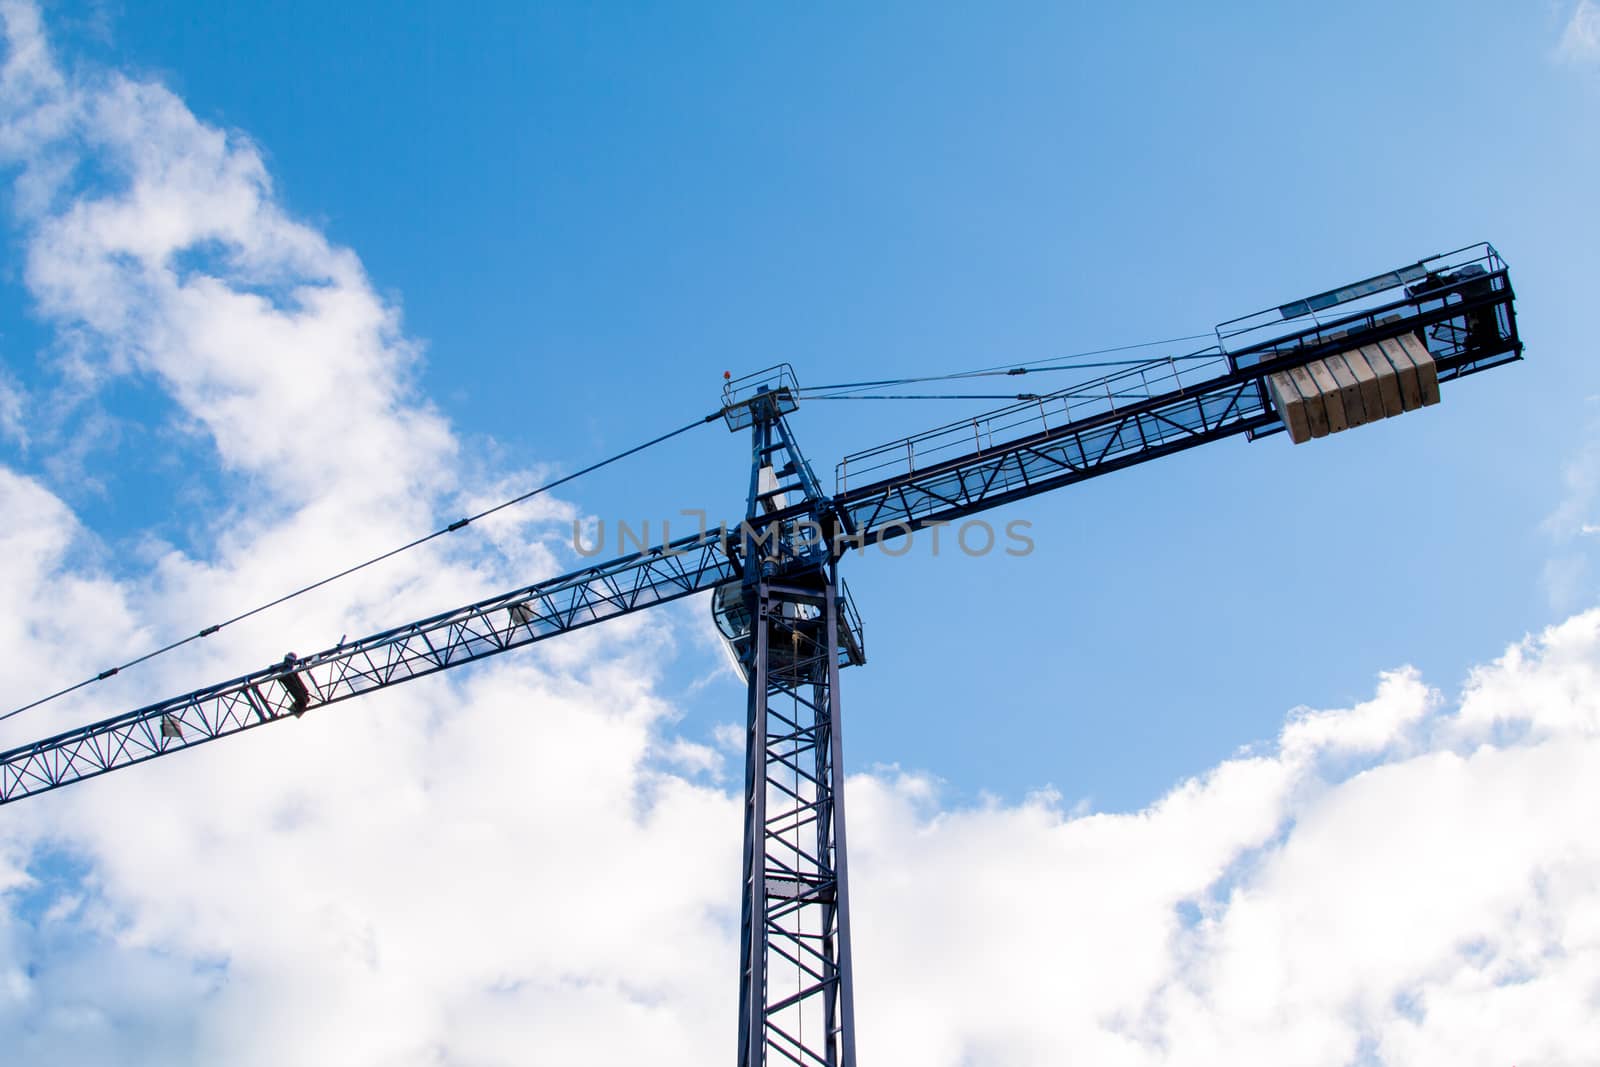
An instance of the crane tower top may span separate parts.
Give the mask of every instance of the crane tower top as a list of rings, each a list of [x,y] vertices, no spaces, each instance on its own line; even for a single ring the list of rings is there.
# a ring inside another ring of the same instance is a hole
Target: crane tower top
[[[722,392],[723,416],[731,432],[748,428],[756,418],[788,413],[797,409],[799,387],[793,368],[786,362],[736,379],[725,381]]]

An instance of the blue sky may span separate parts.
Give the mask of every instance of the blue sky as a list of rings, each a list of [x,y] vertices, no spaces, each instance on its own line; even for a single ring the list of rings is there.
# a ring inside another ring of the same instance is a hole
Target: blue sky
[[[715,408],[720,375],[789,361],[806,384],[954,370],[1207,331],[1214,323],[1474,240],[1495,241],[1519,283],[1530,362],[1452,390],[1442,411],[1314,447],[1231,443],[1006,512],[1035,524],[1032,558],[853,560],[846,571],[866,616],[875,662],[850,680],[851,759],[934,769],[966,794],[1054,786],[1116,806],[1139,803],[1245,741],[1269,736],[1288,707],[1355,699],[1379,670],[1410,661],[1447,686],[1506,641],[1553,618],[1539,572],[1551,549],[1538,524],[1561,500],[1561,465],[1583,447],[1595,383],[1582,353],[1584,265],[1597,235],[1585,205],[1595,170],[1593,75],[1557,59],[1562,10],[1452,4],[1215,12],[1179,6],[1022,5],[1003,18],[953,8],[625,10],[487,4],[468,20],[437,4],[394,17],[382,7],[293,5],[85,14],[76,34],[84,53],[167,81],[202,118],[259,143],[285,205],[355,250],[427,352],[419,385],[470,444],[512,461],[570,468]],[[709,430],[580,488],[586,512],[655,523],[685,507],[739,513],[744,445]],[[815,403],[794,420],[813,465],[983,407],[905,404],[868,412]],[[130,516],[143,532],[178,486],[96,461],[109,530]],[[696,715],[723,719],[741,698],[728,683],[695,703]],[[1351,568],[1381,597],[1353,599],[1334,592]]]
[[[1596,372],[1591,361],[1600,14],[1591,3],[1423,3],[1204,9],[1189,5],[828,5],[593,8],[586,5],[329,5],[49,6],[43,20],[77,125],[62,133],[10,82],[5,140],[8,248],[0,263],[0,459],[42,547],[16,552],[13,597],[71,596],[105,623],[93,637],[56,634],[46,613],[16,623],[30,650],[4,676],[8,707],[528,486],[714,410],[722,377],[787,361],[805,384],[946,372],[1209,331],[1214,323],[1482,239],[1510,261],[1528,361],[1446,387],[1440,407],[1313,444],[1225,442],[1002,510],[1032,524],[1028,557],[868,553],[844,565],[866,625],[870,664],[844,676],[848,764],[863,774],[866,854],[935,876],[974,842],[1066,830],[1072,811],[1158,823],[1211,798],[1242,826],[1200,874],[1153,878],[1162,906],[1227,901],[1246,857],[1336,816],[1286,801],[1464,746],[1461,722],[1504,722],[1456,696],[1467,679],[1538,722],[1568,722],[1539,699],[1594,651],[1565,629],[1528,655],[1550,673],[1496,660],[1511,644],[1595,606]],[[219,954],[250,957],[232,917],[214,916],[197,942],[172,933],[131,860],[74,821],[136,796],[164,805],[307,744],[336,767],[342,742],[417,754],[381,731],[406,711],[433,729],[461,701],[463,723],[572,702],[568,735],[649,756],[594,775],[626,798],[639,774],[684,803],[683,840],[719,839],[691,814],[726,806],[734,782],[709,772],[744,701],[694,602],[630,629],[393,700],[311,739],[251,737],[92,784],[0,854],[44,884],[13,895],[22,944],[57,945],[46,898],[97,901],[72,933],[121,968],[195,960],[175,989],[208,982]],[[746,444],[714,425],[563,490],[562,499],[423,564],[338,590],[45,717],[0,724],[5,745],[279,658],[569,569],[573,515],[658,524],[687,507],[733,517],[743,508]],[[791,421],[825,482],[840,455],[982,409],[979,403],[815,403]],[[291,304],[300,279],[328,277],[382,327],[364,334],[332,312],[302,334],[272,334],[237,300],[200,314],[190,282],[216,277],[230,292]],[[1052,1062],[1026,1027],[993,1023],[930,1044],[926,1062]],[[1338,767],[1264,789],[1265,829],[1228,792],[1245,745],[1288,768],[1314,747]],[[144,200],[134,177],[177,193],[167,209],[200,221],[156,257],[176,296],[127,269],[176,222]],[[301,840],[263,778],[249,802],[284,823],[284,862],[304,862],[345,838]],[[1348,721],[1435,732],[1371,745],[1293,708],[1346,709]],[[1013,872],[1016,885],[1101,907],[1067,867]],[[352,906],[380,942],[400,920],[351,876]],[[356,795],[306,780],[294,795],[352,819]],[[171,1024],[185,1052],[229,1047],[227,1025],[200,1035]],[[259,191],[266,222],[200,193]],[[1143,844],[1116,830],[1129,859],[1097,884],[1137,878]],[[164,166],[227,145],[211,178]],[[127,220],[71,214],[101,197],[130,204]],[[339,939],[314,900],[299,935]],[[484,754],[463,742],[459,767],[495,780]],[[104,276],[83,269],[74,240],[105,251]],[[1374,1021],[1386,1057],[1417,1049]],[[1227,1031],[1214,1048],[1283,1051]],[[117,85],[164,86],[169,98],[118,96]],[[375,760],[363,788],[400,789]],[[292,963],[261,955],[236,980]],[[403,969],[386,986],[429,1000]],[[930,849],[897,854],[897,825]]]

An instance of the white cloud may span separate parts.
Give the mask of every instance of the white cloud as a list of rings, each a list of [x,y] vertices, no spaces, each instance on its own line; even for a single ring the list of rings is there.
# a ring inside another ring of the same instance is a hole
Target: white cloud
[[[1558,54],[1568,61],[1582,63],[1600,61],[1600,7],[1591,0],[1579,0],[1562,34],[1558,47]]]
[[[645,614],[456,676],[436,677],[0,811],[0,1022],[10,1064],[703,1063],[732,1053],[739,802],[715,777],[722,754],[675,735],[654,681],[679,639]],[[1405,668],[1381,676],[1372,699],[1349,709],[1297,710],[1274,742],[1207,770],[1140,811],[1096,814],[1041,789],[1021,803],[950,808],[931,776],[877,767],[848,785],[863,1060],[945,1067],[961,1064],[1460,1063],[1592,1064],[1600,1044],[1591,991],[1600,983],[1600,843],[1590,825],[1600,790],[1600,611],[1515,644],[1450,702]],[[187,461],[221,470],[231,496],[205,549],[161,549],[145,576],[113,576],[94,532],[42,481],[0,467],[1,693],[33,693],[436,524],[533,477],[525,472],[466,473],[453,432],[410,384],[419,353],[354,257],[285,212],[252,145],[201,123],[166,89],[104,73],[63,76],[26,5],[1,4],[11,45],[0,80],[0,155],[13,167],[28,286],[91,385],[129,375],[157,383],[204,433],[187,439]],[[2,728],[7,744],[194,684],[282,653],[281,634],[355,634],[554,570],[561,532],[541,544],[536,517],[570,518],[571,507],[552,501],[483,541],[407,556],[330,597],[299,602],[266,625],[226,631],[190,656]],[[719,728],[716,743],[736,759],[743,735]]]
[[[1600,971],[1600,908],[1591,895],[1600,857],[1587,815],[1600,796],[1592,770],[1599,751],[1600,612],[1590,612],[1520,645],[1474,674],[1456,711],[1406,671],[1385,676],[1373,701],[1345,711],[1301,712],[1287,723],[1272,754],[1231,760],[1139,813],[1074,816],[1047,802],[963,812],[940,811],[921,781],[908,786],[878,775],[857,779],[851,796],[863,982],[876,989],[863,1028],[878,1057],[933,1064],[1090,1062],[1129,1065],[1294,1062],[1454,1063],[1469,1049],[1474,1062],[1589,1063],[1600,1042],[1589,996]],[[1382,751],[1386,760],[1351,765],[1347,756]]]
[[[728,893],[737,865],[737,803],[658,769],[653,752],[713,772],[714,755],[661,732],[672,713],[650,691],[670,641],[646,618],[565,640],[546,655],[413,685],[212,750],[34,801],[30,819],[0,821],[0,883],[13,886],[0,934],[0,1031],[8,1034],[8,1062],[418,1062],[442,1047],[473,1062],[527,1062],[518,1032],[534,1024],[546,1049],[579,1043],[611,1063],[661,1054],[689,1063],[693,1050],[732,1028],[724,989],[735,960]],[[0,578],[11,607],[0,619],[0,690],[31,695],[396,543],[533,479],[531,472],[466,473],[449,427],[411,385],[418,352],[353,255],[284,213],[253,145],[201,123],[168,90],[103,71],[69,80],[57,69],[29,6],[4,6],[9,48],[0,81],[0,156],[14,171],[29,295],[68,344],[74,388],[133,376],[158,385],[203,435],[188,437],[189,462],[222,471],[233,502],[213,516],[213,544],[195,554],[167,548],[143,578],[115,581],[100,564],[105,550],[58,496],[38,481],[0,467]],[[297,602],[264,624],[226,631],[179,662],[152,667],[3,727],[8,745],[168,692],[277,657],[284,632],[327,641],[442,608],[556,569],[557,542],[540,543],[538,522],[571,513],[557,500],[487,523],[474,548],[425,548],[349,583],[338,596]]]
[[[1432,698],[1416,673],[1408,670],[1385,674],[1374,699],[1347,711],[1319,712],[1307,709],[1296,715],[1285,728],[1280,739],[1280,747],[1286,756],[1306,757],[1319,753],[1358,754],[1380,752],[1401,740],[1408,727],[1420,721],[1429,709]]]

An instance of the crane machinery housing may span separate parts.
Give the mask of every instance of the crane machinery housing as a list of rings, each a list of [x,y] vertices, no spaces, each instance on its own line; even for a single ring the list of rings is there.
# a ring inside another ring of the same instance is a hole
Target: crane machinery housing
[[[842,557],[855,550],[1224,438],[1285,435],[1298,444],[1439,402],[1439,385],[1523,358],[1508,269],[1493,247],[1480,243],[1216,326],[1213,346],[1184,356],[1144,360],[1055,392],[1021,395],[1005,407],[843,457],[828,492],[801,453],[788,421],[804,395],[788,365],[726,383],[718,416],[750,442],[750,473],[743,519],[298,658],[291,655],[260,670],[0,753],[0,805],[703,591],[747,682],[737,1060],[740,1066],[854,1067],[856,1058],[839,671],[866,661],[862,622],[838,573]]]

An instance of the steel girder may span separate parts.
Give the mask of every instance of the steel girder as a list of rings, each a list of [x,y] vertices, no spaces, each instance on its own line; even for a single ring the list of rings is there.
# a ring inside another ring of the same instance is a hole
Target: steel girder
[[[752,668],[749,673],[744,833],[738,1064],[743,1067],[791,1064],[801,1067],[855,1067],[855,1051],[838,678],[840,663],[840,612],[836,580],[831,566],[777,581],[759,580],[754,589]]]
[[[835,500],[855,534],[846,540],[850,547],[861,547],[901,536],[936,523],[944,523],[1086,479],[1270,424],[1276,417],[1264,410],[1253,382],[1233,382],[1205,392],[1184,391],[1147,410],[1137,408],[1054,427],[954,461],[840,494]]]
[[[740,576],[727,554],[727,531],[717,528],[298,659],[292,658],[250,674],[0,753],[0,805],[375,690],[489,656],[711,588]]]
[[[1424,337],[1443,383],[1522,358],[1509,277],[1504,267],[1468,280],[1240,346],[1208,350],[1220,374],[1179,376],[1180,367],[1148,384],[1142,370],[1121,373],[1096,412],[1077,418],[1071,408],[1088,406],[1082,393],[1069,390],[1039,396],[987,415],[849,457],[840,465],[838,490],[832,501],[846,528],[845,547],[862,547],[1241,433],[1266,434],[1281,428],[1264,384],[1268,373],[1312,362],[1326,355],[1408,333]],[[853,461],[900,454],[901,471],[854,488],[841,484]],[[941,437],[958,437],[966,443],[946,460],[928,462],[917,445]],[[1005,435],[984,429],[991,424],[1006,429]]]

